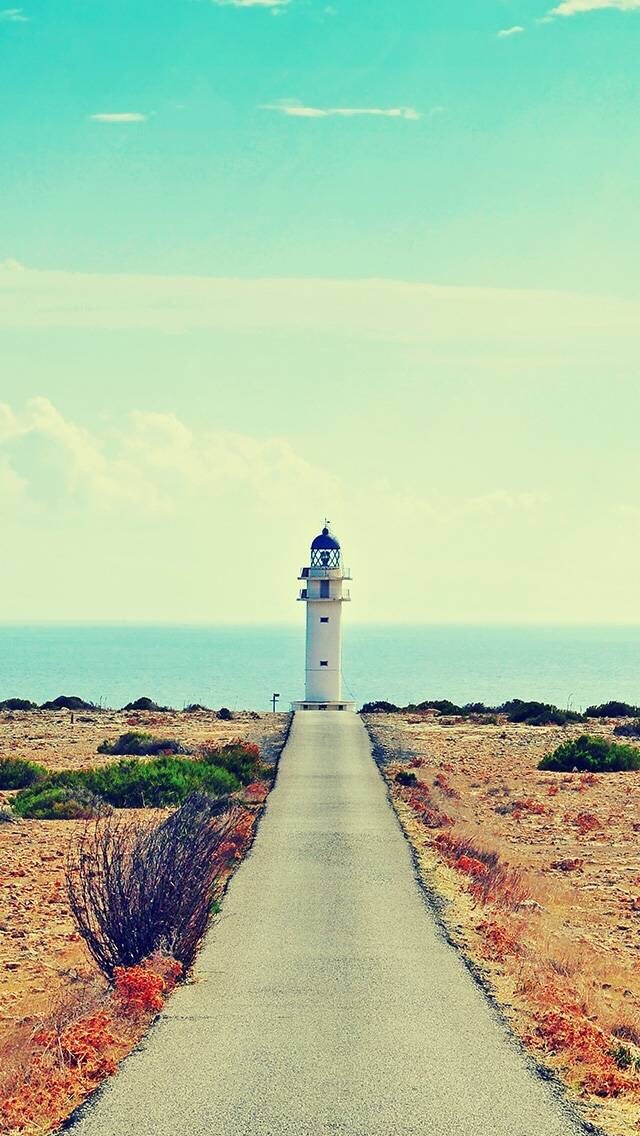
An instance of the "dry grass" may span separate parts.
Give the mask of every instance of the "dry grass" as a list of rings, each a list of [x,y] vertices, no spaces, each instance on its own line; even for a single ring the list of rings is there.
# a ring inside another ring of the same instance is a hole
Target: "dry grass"
[[[150,1018],[123,1011],[122,1002],[114,1002],[74,924],[65,885],[65,865],[70,848],[84,829],[83,821],[27,821],[0,825],[0,1059],[3,1101],[11,1100],[13,1087],[21,1087],[20,1100],[0,1114],[0,1132],[48,1132],[76,1106],[137,1042]],[[286,715],[271,715],[258,719],[246,714],[224,723],[211,714],[79,714],[72,725],[69,714],[35,712],[0,716],[0,756],[18,756],[37,761],[49,769],[76,768],[113,761],[113,757],[96,755],[97,744],[134,728],[177,738],[193,749],[204,742],[223,744],[239,736],[260,745],[272,757],[279,746]],[[242,795],[251,824],[227,843],[227,879],[250,842],[252,827],[266,797],[262,785],[247,787]],[[168,815],[168,810],[119,811],[119,819],[152,827]],[[82,1078],[72,1064],[78,1047],[87,1053]],[[72,1050],[62,1061],[65,1032]],[[12,793],[0,793],[0,804],[11,800]],[[35,1040],[46,1035],[49,1041],[44,1047]],[[102,1020],[107,1005],[109,1021]]]
[[[578,728],[492,727],[377,716],[368,723],[387,759],[402,753],[402,763],[386,762],[385,769],[400,818],[414,846],[428,886],[447,900],[444,917],[458,946],[478,965],[513,1027],[541,1061],[558,1071],[593,1121],[616,1136],[640,1132],[640,976],[636,962],[640,939],[640,818],[637,812],[638,773],[576,776],[538,772],[538,760]],[[403,786],[394,780],[398,771],[413,770],[417,783]],[[611,734],[612,724],[601,723],[598,732]]]
[[[56,998],[50,999],[49,1006],[28,1026],[24,1024],[0,1048],[0,1132],[39,1136],[58,1126],[104,1079],[114,1073],[119,1062],[140,1040],[180,973],[180,967],[168,956],[156,955],[141,969],[125,972],[113,991],[94,976]]]

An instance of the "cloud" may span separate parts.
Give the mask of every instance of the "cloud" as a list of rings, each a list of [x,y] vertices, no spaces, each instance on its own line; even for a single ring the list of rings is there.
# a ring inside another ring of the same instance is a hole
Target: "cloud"
[[[125,112],[123,113],[96,113],[89,116],[91,120],[100,122],[111,123],[136,123],[146,121],[147,116],[141,113],[135,112]]]
[[[29,17],[25,14],[23,9],[19,8],[10,8],[8,9],[0,10],[0,21],[18,23],[29,22]]]
[[[545,351],[564,350],[564,344],[577,338],[588,354],[593,344],[614,341],[619,349],[635,349],[640,312],[638,299],[544,291],[439,285],[393,280],[342,280],[303,278],[230,279],[209,277],[121,275],[96,275],[0,266],[0,328],[15,331],[54,329],[133,330],[164,335],[206,329],[232,335],[295,331],[414,345],[416,349],[458,345],[471,339],[480,347],[533,356]]]
[[[150,521],[187,514],[198,516],[211,509],[213,501],[224,498],[233,508],[242,507],[243,500],[264,514],[271,513],[276,500],[279,511],[293,508],[308,493],[319,508],[332,498],[336,479],[301,458],[286,439],[274,437],[259,438],[239,433],[210,429],[190,430],[176,415],[134,410],[97,434],[66,417],[45,397],[30,398],[21,413],[0,402],[0,505],[19,502],[44,511],[73,508],[144,519]]]
[[[507,38],[524,33],[525,30],[523,26],[519,25],[515,25],[505,29],[500,30],[497,34],[499,38]]]
[[[629,11],[640,10],[640,0],[563,0],[560,4],[551,10],[550,15],[567,17],[596,10],[613,9],[621,11]]]
[[[284,101],[278,103],[262,105],[260,109],[272,111],[292,117],[323,119],[333,117],[360,117],[364,116],[402,119],[414,121],[418,120],[423,116],[413,107],[393,107],[389,108],[367,107],[360,108],[348,107],[325,108],[303,105],[291,102]]]

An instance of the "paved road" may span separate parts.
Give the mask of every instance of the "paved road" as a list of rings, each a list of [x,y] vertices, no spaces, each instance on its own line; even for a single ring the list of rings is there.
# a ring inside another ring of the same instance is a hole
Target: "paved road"
[[[222,919],[210,937],[197,968],[197,982],[178,991],[148,1039],[72,1129],[75,1136],[397,1136],[570,1136],[579,1130],[545,1083],[535,1077],[452,949],[443,941],[416,885],[409,851],[388,802],[359,717],[348,712],[298,713],[254,848],[236,875],[225,901]]]

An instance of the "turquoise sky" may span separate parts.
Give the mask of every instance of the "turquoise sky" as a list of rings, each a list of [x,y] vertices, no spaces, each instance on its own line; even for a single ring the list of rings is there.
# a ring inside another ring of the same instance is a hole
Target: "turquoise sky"
[[[25,7],[0,10],[0,514],[12,551],[0,566],[0,618],[296,619],[292,577],[326,511],[343,537],[358,578],[352,617],[367,620],[638,621],[638,422],[640,0],[467,0],[463,3],[269,0],[80,3],[25,0]]]

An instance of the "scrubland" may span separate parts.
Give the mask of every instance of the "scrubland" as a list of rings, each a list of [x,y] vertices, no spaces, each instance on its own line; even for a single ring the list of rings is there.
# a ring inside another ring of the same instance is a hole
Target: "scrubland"
[[[141,1038],[175,981],[183,977],[181,964],[161,949],[135,967],[119,968],[110,984],[86,948],[72,916],[66,882],[66,865],[89,820],[17,820],[10,811],[15,791],[0,792],[0,982],[0,1132],[43,1133],[60,1123],[116,1066]],[[104,767],[120,758],[96,751],[106,741],[112,743],[126,731],[138,730],[162,738],[176,739],[193,754],[202,746],[220,747],[239,737],[250,746],[259,746],[262,760],[272,765],[280,751],[288,716],[236,714],[232,721],[220,721],[214,713],[160,713],[90,712],[78,714],[32,711],[0,714],[0,759],[18,758],[34,762],[49,772]],[[235,792],[234,830],[219,851],[218,885],[221,890],[249,845],[271,781],[267,770],[263,781]],[[137,828],[157,826],[172,813],[170,808],[117,810],[118,817]]]
[[[436,714],[370,714],[366,720],[397,813],[414,850],[418,871],[448,936],[459,949],[538,1064],[562,1080],[590,1122],[617,1136],[640,1132],[640,771],[598,774],[544,772],[538,769],[539,761],[565,741],[585,733],[585,725],[539,726],[447,718]],[[588,733],[611,739],[618,720],[590,722]]]

